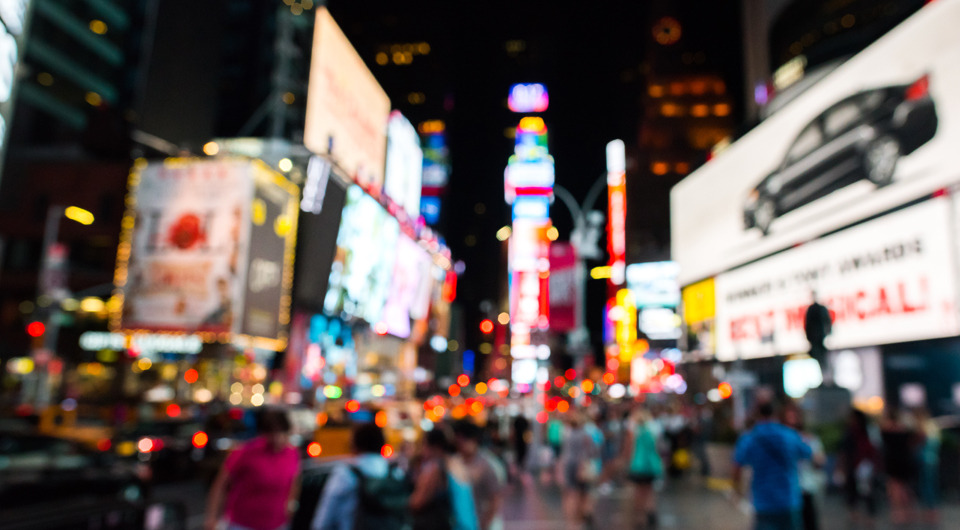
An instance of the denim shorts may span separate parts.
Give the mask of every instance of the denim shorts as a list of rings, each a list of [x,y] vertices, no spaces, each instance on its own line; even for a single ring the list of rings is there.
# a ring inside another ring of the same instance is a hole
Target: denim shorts
[[[755,530],[802,530],[802,518],[801,511],[786,511],[788,512],[755,513]]]

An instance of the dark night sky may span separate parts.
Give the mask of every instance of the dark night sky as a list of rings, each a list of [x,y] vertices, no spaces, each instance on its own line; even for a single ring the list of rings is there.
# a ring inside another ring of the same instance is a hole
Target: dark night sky
[[[460,301],[465,304],[467,332],[480,317],[476,307],[481,300],[497,301],[498,283],[503,276],[495,232],[510,221],[510,211],[503,198],[503,172],[514,143],[504,136],[504,128],[516,126],[520,116],[507,110],[505,103],[510,84],[521,82],[543,82],[550,92],[550,108],[543,115],[549,129],[550,150],[556,161],[556,181],[582,200],[595,180],[605,171],[605,143],[619,137],[629,145],[636,141],[644,83],[640,71],[650,39],[647,1],[564,2],[491,0],[482,2],[423,1],[417,2],[329,0],[330,11],[398,108],[415,124],[426,119],[444,119],[447,124],[453,169],[440,226],[456,258],[466,261],[467,270],[460,283]],[[374,58],[382,45],[424,41],[432,46],[428,57],[416,57],[410,66],[378,65]],[[561,240],[567,240],[572,226],[570,215],[558,200],[551,212]],[[511,40],[524,40],[527,49],[512,57],[504,45]],[[407,93],[424,92],[427,101],[420,106],[407,103]],[[477,244],[469,247],[464,239],[475,235]],[[474,211],[477,203],[485,205],[485,214]],[[604,198],[595,207],[606,209]]]

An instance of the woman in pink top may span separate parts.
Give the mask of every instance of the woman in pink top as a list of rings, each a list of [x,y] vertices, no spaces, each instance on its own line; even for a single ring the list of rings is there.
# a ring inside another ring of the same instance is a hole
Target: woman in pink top
[[[289,444],[288,437],[290,429],[289,421],[283,411],[263,411],[258,421],[258,429],[262,434],[229,454],[209,493],[204,530],[216,530],[222,506],[228,530],[277,530],[285,528],[293,512],[299,488],[299,455],[296,449]]]

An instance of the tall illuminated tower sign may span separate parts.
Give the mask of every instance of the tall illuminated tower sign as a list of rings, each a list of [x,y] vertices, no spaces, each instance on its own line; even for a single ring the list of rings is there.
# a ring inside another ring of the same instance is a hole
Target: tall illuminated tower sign
[[[512,206],[513,231],[509,241],[509,260],[511,347],[513,362],[512,378],[515,384],[530,385],[536,381],[540,361],[549,358],[550,352],[545,335],[549,327],[549,304],[548,289],[550,269],[549,257],[551,220],[549,216],[549,206],[553,195],[554,177],[554,162],[547,149],[547,129],[542,118],[529,116],[521,119],[516,131],[515,152],[510,158],[505,173],[505,201]],[[518,95],[515,107],[522,112],[538,112],[546,109],[547,95],[541,84],[532,89],[526,84],[522,90],[514,89],[511,96]]]
[[[615,140],[608,143],[606,147],[607,180],[608,188],[608,241],[609,265],[611,269],[611,274],[609,279],[610,293],[616,292],[617,288],[625,283],[626,233],[626,194],[625,171],[625,147],[622,140]]]

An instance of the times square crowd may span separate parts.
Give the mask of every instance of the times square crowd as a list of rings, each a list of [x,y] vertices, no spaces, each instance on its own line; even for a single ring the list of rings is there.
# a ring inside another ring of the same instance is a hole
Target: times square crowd
[[[751,514],[757,530],[816,530],[821,528],[822,508],[828,489],[844,497],[851,527],[873,528],[885,497],[885,517],[897,527],[913,523],[935,528],[940,525],[938,474],[942,432],[925,409],[903,410],[889,408],[878,418],[852,408],[845,424],[828,452],[822,439],[804,424],[804,411],[793,401],[781,402],[762,389],[742,429],[734,431],[728,410],[717,406],[651,399],[574,408],[535,419],[494,409],[484,425],[468,419],[439,421],[418,440],[389,451],[383,429],[372,423],[356,423],[351,430],[351,457],[335,461],[320,491],[300,488],[307,466],[290,440],[291,425],[284,410],[264,409],[256,416],[259,436],[231,451],[209,491],[203,529],[273,530],[290,528],[293,514],[307,509],[310,530],[504,530],[502,507],[512,488],[522,483],[561,488],[564,521],[569,529],[593,528],[595,502],[622,487],[631,489],[628,519],[634,529],[658,528],[658,494],[667,482],[711,474],[708,441],[726,435],[734,437],[731,481],[718,487],[744,512]]]

